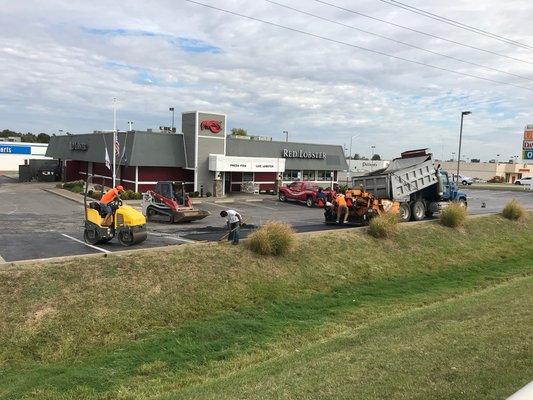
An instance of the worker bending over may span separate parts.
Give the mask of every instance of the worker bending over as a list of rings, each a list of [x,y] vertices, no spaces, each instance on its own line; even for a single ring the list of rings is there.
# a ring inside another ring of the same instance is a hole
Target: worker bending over
[[[233,245],[237,245],[239,241],[239,232],[240,228],[243,223],[241,215],[235,210],[230,209],[226,210],[220,212],[220,216],[226,219],[226,223],[229,230],[228,240],[231,241]]]
[[[336,222],[341,224],[341,217],[344,216],[342,223],[344,224],[347,222],[348,218],[348,208],[346,202],[346,200],[344,194],[338,194],[335,199],[335,200],[337,204],[337,218]]]
[[[100,208],[102,212],[106,214],[106,218],[107,220],[107,216],[113,213],[113,211],[110,205],[108,205],[118,197],[120,193],[124,192],[123,186],[119,185],[116,186],[116,187],[109,190],[101,197],[100,202]]]

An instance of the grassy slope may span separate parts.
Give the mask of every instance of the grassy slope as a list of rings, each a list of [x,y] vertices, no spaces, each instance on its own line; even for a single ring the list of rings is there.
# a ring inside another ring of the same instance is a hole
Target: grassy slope
[[[237,374],[260,362],[287,355],[307,343],[334,337],[345,330],[403,312],[412,308],[470,292],[531,272],[533,255],[531,247],[532,223],[515,223],[492,217],[471,221],[461,233],[431,224],[405,227],[401,236],[393,241],[377,241],[359,233],[334,233],[303,240],[300,250],[281,261],[269,258],[257,259],[246,250],[217,246],[195,247],[167,254],[88,260],[77,263],[13,268],[0,274],[0,369],[5,379],[0,382],[0,395],[6,398],[37,397],[45,398],[78,397],[96,398],[115,397],[134,398],[156,396],[223,376],[233,371]]]

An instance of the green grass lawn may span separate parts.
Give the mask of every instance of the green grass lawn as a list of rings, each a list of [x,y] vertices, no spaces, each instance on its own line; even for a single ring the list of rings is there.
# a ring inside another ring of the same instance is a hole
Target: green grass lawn
[[[297,251],[284,258],[259,258],[244,248],[221,245],[194,246],[170,252],[82,260],[56,264],[12,267],[0,272],[0,398],[20,399],[259,398],[503,398],[531,380],[531,324],[533,253],[533,221],[513,222],[496,217],[470,219],[461,231],[444,228],[435,223],[401,226],[400,235],[391,240],[376,240],[361,232],[336,232],[303,238]]]

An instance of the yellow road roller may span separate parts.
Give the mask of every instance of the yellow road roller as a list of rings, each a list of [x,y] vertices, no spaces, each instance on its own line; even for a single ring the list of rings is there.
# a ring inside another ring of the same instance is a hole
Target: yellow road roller
[[[87,202],[87,194],[89,185],[91,181],[91,176],[86,180],[84,199],[85,216],[84,237],[85,242],[92,245],[105,243],[117,236],[119,242],[125,246],[129,246],[143,242],[147,237],[146,220],[142,213],[125,204],[118,198],[108,204],[112,210],[111,216],[107,216],[100,206],[100,203],[96,201]]]

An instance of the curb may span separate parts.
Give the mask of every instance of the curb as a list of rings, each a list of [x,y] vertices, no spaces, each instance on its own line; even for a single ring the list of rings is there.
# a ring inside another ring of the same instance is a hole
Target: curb
[[[46,191],[47,192],[58,196],[66,199],[80,204],[84,204],[83,200],[82,199],[78,199],[70,195],[65,194],[61,192],[59,192],[53,189],[43,188],[42,190]]]

